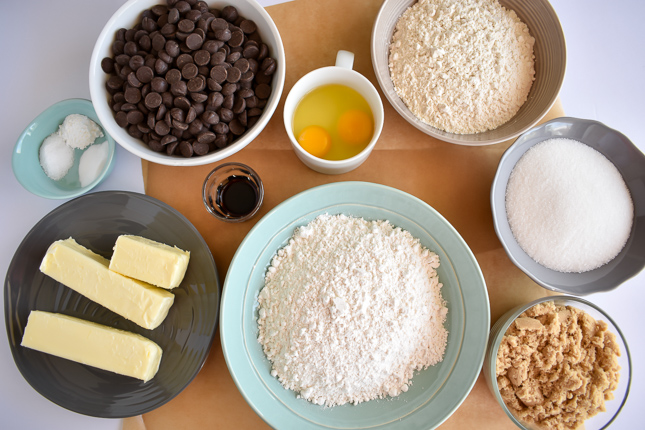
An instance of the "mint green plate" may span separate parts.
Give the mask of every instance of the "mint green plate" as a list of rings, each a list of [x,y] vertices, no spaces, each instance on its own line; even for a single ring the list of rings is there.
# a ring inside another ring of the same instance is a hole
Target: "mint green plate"
[[[397,189],[371,183],[341,182],[316,187],[288,199],[272,210],[257,223],[242,242],[232,261],[225,280],[220,308],[220,334],[225,360],[238,389],[258,415],[275,429],[427,429],[439,426],[459,407],[471,390],[482,367],[490,324],[490,310],[484,278],[475,257],[459,234],[438,212],[421,200]],[[448,343],[443,362],[415,374],[409,391],[397,397],[371,401],[359,404],[330,407],[318,406],[296,397],[295,392],[284,389],[277,379],[270,375],[271,366],[257,340],[257,294],[264,284],[264,275],[274,253],[286,244],[296,227],[306,224],[323,213],[356,216],[371,220],[386,219],[420,239],[421,243],[440,256],[439,280],[444,284],[442,293],[449,310],[445,326],[449,332]]]

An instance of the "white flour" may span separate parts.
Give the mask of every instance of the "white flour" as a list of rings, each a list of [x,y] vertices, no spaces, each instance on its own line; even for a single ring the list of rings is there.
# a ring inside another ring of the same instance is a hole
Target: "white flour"
[[[390,49],[389,65],[391,78],[398,95],[417,118],[430,125],[448,132],[464,134],[481,132],[494,129],[510,120],[517,112],[526,100],[535,75],[533,50],[534,40],[527,27],[512,10],[506,10],[495,0],[421,0],[404,12],[397,22]]]
[[[258,339],[273,366],[272,375],[277,377],[284,387],[298,392],[299,396],[317,404],[330,406],[361,402],[388,396],[396,396],[407,390],[414,372],[442,361],[447,341],[447,332],[443,326],[447,312],[436,270],[439,265],[439,257],[426,249],[408,232],[394,227],[386,221],[371,221],[343,215],[321,215],[306,226],[297,229],[287,245],[276,253],[266,274],[265,286],[259,293]]]

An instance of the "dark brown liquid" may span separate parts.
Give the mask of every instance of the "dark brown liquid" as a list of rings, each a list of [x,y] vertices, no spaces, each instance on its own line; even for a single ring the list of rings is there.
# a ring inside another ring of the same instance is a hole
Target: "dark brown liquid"
[[[242,176],[232,176],[228,178],[218,187],[216,197],[216,205],[227,215],[233,217],[242,217],[247,215],[252,212],[256,205],[258,200],[258,187],[253,181],[246,177]]]

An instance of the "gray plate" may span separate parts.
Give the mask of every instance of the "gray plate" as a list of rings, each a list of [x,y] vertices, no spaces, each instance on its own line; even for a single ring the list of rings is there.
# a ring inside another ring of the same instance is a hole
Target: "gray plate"
[[[109,191],[89,194],[65,203],[45,216],[27,235],[19,246],[9,267],[5,282],[5,315],[8,338],[15,362],[22,375],[35,390],[53,402],[72,411],[96,417],[117,418],[138,415],[155,409],[179,394],[197,374],[206,359],[216,331],[218,317],[220,290],[216,267],[209,249],[200,234],[184,216],[164,203],[142,194]],[[39,265],[49,245],[56,240],[72,237],[83,245],[109,259],[117,236],[124,233],[139,235],[191,251],[191,259],[182,285],[173,290],[175,301],[163,323],[156,330],[146,330],[93,302],[41,273]],[[164,350],[158,374],[147,383],[19,346],[30,310],[58,312],[140,334],[156,342]]]
[[[625,281],[639,273],[645,266],[645,156],[627,137],[597,121],[563,117],[545,123],[523,134],[502,156],[491,189],[491,204],[495,231],[508,255],[513,263],[540,285],[550,290],[578,295],[583,295],[615,289]],[[612,162],[621,173],[630,192],[634,203],[634,221],[630,237],[624,248],[615,259],[597,269],[582,273],[564,273],[551,270],[537,263],[522,250],[514,238],[507,219],[505,205],[505,196],[509,176],[516,163],[526,151],[539,142],[556,137],[573,139],[586,144],[600,152]]]

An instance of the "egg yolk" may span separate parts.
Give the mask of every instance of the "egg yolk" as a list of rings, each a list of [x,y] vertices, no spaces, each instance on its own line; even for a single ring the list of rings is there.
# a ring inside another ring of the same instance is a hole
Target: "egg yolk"
[[[366,113],[360,110],[349,110],[341,115],[338,121],[337,127],[339,135],[346,143],[355,145],[362,144],[366,144],[371,139],[373,132],[373,127],[372,118]]]
[[[329,152],[331,145],[331,138],[328,132],[322,127],[316,125],[312,125],[304,128],[297,137],[297,140],[303,149],[312,155],[321,158],[325,156]]]

